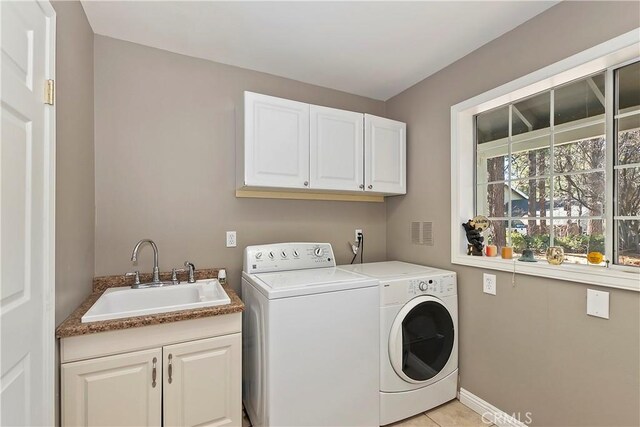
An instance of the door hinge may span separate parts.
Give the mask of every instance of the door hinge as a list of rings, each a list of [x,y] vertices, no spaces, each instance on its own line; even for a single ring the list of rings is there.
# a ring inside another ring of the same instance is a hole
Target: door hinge
[[[54,80],[50,79],[49,78],[46,82],[45,89],[45,99],[44,103],[50,105],[54,105],[54,98],[55,84]]]

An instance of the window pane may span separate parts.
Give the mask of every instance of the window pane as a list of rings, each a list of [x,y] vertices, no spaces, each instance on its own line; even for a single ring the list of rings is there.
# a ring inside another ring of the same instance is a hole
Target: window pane
[[[546,250],[549,246],[550,241],[549,228],[549,219],[536,219],[538,220],[525,221],[513,220],[511,223],[512,227],[510,230],[511,243],[514,249],[514,258],[520,257],[524,249],[528,248],[533,250],[536,259],[545,259]]]
[[[562,215],[574,217],[585,216],[601,216],[604,212],[605,184],[605,176],[604,172],[592,172],[570,175],[559,175],[554,178],[554,211],[565,211]]]
[[[572,263],[587,264],[586,255],[590,252],[596,251],[605,254],[604,235],[604,221],[597,219],[570,219],[568,220],[554,220],[554,245],[562,247],[565,253],[565,262]]]
[[[619,110],[616,111],[616,115],[621,109],[623,113],[625,109],[640,106],[640,61],[626,66],[618,70],[618,83],[617,87],[619,92],[618,97],[618,102]]]
[[[549,146],[549,138],[545,136],[544,140],[536,141],[536,146],[528,142],[524,143],[513,144],[512,148],[511,167],[511,179],[516,179],[549,174],[550,151]]]
[[[476,116],[476,127],[477,135],[476,135],[478,144],[482,144],[487,142],[509,137],[508,136],[508,132],[509,114],[508,105],[500,108],[482,113]]]
[[[512,135],[517,135],[527,133],[533,131],[550,127],[550,92],[546,92],[518,102],[513,105],[512,116]]]
[[[616,121],[618,127],[617,156],[617,164],[627,164],[640,163],[640,114],[637,115],[629,116]]]
[[[617,191],[616,195],[617,205],[617,216],[640,216],[640,167],[633,167],[631,168],[620,169],[616,170],[616,187]]]
[[[561,145],[554,146],[554,169],[556,173],[563,173],[604,168],[606,161],[606,147],[604,138],[595,138],[593,139],[587,139]]]
[[[616,263],[624,265],[628,265],[640,267],[640,219],[636,220],[620,220],[616,221],[617,229],[617,240]]]
[[[477,186],[477,214],[489,217],[504,217],[508,216],[508,208],[507,201],[508,193],[506,183],[500,182],[501,183],[489,184],[482,184]]]
[[[511,182],[511,199],[512,217],[537,217],[548,216],[550,208],[549,189],[549,179],[520,180]]]
[[[554,125],[559,125],[590,117],[592,117],[604,114],[604,73],[600,74],[576,81],[555,89],[554,98]]]
[[[491,220],[491,226],[486,233],[486,243],[489,244],[495,245],[499,247],[503,247],[507,245],[506,235],[508,226],[508,220]]]
[[[506,179],[505,174],[508,166],[507,163],[507,156],[505,155],[498,156],[486,159],[480,156],[478,157],[477,174],[477,183],[479,184],[494,181],[502,181]],[[503,147],[507,152],[507,146]]]

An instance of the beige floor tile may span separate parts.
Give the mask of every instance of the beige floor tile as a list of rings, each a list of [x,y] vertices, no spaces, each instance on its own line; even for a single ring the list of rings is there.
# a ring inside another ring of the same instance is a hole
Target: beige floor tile
[[[490,427],[491,424],[484,423],[481,416],[457,400],[454,400],[450,402],[433,409],[426,413],[428,417],[437,423],[440,427]]]
[[[438,427],[438,424],[424,414],[420,414],[415,416],[398,422],[387,426],[388,427]]]

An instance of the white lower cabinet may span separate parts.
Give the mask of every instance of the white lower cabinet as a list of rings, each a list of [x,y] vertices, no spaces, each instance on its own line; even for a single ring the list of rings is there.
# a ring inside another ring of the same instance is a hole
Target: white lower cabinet
[[[162,404],[162,383],[159,376],[162,371],[162,349],[154,349],[63,364],[61,377],[63,394],[62,420],[65,426],[161,426]],[[154,376],[156,379],[155,386],[153,380]]]
[[[66,338],[61,341],[61,414],[63,426],[242,426],[241,380],[241,351],[240,313],[217,324],[205,319],[183,321],[187,326],[183,329],[180,322]]]
[[[239,425],[241,421],[236,416],[241,410],[241,382],[236,380],[241,376],[240,350],[241,346],[240,334],[231,335],[167,346],[162,349],[164,364],[163,386],[164,404],[163,409],[165,426],[216,426]]]

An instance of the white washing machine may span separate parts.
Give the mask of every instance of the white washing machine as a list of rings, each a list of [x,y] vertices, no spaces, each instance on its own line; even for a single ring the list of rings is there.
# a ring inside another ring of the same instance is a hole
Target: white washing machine
[[[456,273],[402,262],[393,261],[342,266],[345,271],[354,272],[378,279],[380,284],[380,424],[385,425],[404,419],[442,404],[455,398],[457,391],[458,363],[458,321]]]
[[[379,426],[379,289],[378,280],[336,268],[331,244],[305,243],[284,243],[249,247],[245,249],[242,285],[242,298],[246,307],[243,317],[243,402],[253,426]]]

